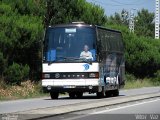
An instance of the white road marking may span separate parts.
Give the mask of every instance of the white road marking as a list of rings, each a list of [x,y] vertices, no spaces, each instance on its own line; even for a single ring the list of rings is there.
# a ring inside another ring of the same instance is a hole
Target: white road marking
[[[132,104],[133,105],[121,106],[123,107],[118,106],[118,108],[114,108],[112,109],[106,108],[106,110],[101,111],[97,112],[93,112],[88,114],[77,116],[65,119],[63,120],[75,120],[81,118],[87,117],[92,115],[95,114],[99,114],[108,112],[117,110],[122,109],[129,107],[141,105],[143,104],[155,102],[160,100],[159,97],[158,99],[144,102],[140,103]]]
[[[144,104],[149,103],[155,102],[160,100],[160,99],[156,99],[156,100],[147,101],[139,103],[129,105],[115,108],[107,110],[100,111],[92,113],[89,114],[99,114],[113,111],[126,108],[140,105]]]

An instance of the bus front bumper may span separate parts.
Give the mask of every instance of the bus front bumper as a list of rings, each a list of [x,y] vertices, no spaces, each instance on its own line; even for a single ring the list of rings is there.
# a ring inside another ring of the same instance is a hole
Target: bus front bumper
[[[99,80],[98,78],[96,79],[43,79],[42,82],[42,86],[44,91],[48,92],[52,91],[59,92],[77,92],[75,91],[82,92],[96,92],[101,91],[101,87],[99,85]]]
[[[68,88],[60,86],[46,86],[48,87],[43,87],[43,91],[48,92],[52,91],[61,93],[66,92],[92,92],[90,93],[98,92],[99,88],[98,86],[77,86],[73,88],[69,88],[68,86]]]

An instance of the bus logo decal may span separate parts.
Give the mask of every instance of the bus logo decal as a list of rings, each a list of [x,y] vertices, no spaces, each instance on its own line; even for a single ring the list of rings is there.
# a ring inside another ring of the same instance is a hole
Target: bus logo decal
[[[84,64],[83,67],[84,67],[84,71],[87,71],[89,68],[89,64]]]

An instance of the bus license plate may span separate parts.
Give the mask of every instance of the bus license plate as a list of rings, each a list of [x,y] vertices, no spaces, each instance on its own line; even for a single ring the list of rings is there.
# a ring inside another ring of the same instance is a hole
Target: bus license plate
[[[75,86],[71,85],[66,85],[68,86],[63,86],[63,88],[75,88]]]

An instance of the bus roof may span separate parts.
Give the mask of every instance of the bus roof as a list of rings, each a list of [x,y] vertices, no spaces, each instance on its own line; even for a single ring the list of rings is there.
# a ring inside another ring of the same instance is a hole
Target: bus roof
[[[49,28],[60,27],[72,27],[77,26],[82,27],[80,26],[85,27],[97,28],[106,30],[114,32],[118,32],[121,33],[121,32],[117,30],[111,29],[104,27],[96,25],[91,24],[87,24],[83,22],[71,22],[73,23],[65,24],[59,24],[52,26],[48,26]]]
[[[95,27],[95,25],[90,24],[89,26],[89,24],[78,22],[80,23],[77,22],[73,22],[75,23],[63,24],[58,24],[54,26],[49,26],[50,28],[59,27],[72,27],[77,26],[90,27]]]
[[[109,31],[121,33],[119,30],[110,29],[105,27],[99,26],[96,25],[97,28],[107,30]]]

